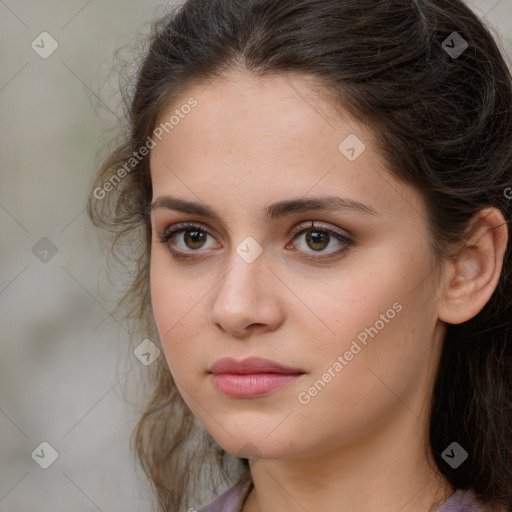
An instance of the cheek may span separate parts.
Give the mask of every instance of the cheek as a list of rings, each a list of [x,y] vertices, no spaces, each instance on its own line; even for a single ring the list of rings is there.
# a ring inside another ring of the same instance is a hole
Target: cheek
[[[178,319],[177,315],[180,304],[178,300],[178,290],[171,277],[171,273],[165,268],[165,264],[162,257],[155,254],[153,249],[150,264],[150,282],[151,302],[155,320],[163,343],[165,334]]]
[[[197,377],[197,373],[191,370],[203,371],[210,360],[204,346],[209,337],[205,333],[205,323],[208,316],[208,291],[214,284],[208,284],[206,276],[198,277],[191,277],[191,272],[176,271],[170,264],[167,256],[163,254],[156,254],[151,258],[150,267],[150,284],[152,309],[165,357],[172,374],[178,382],[189,383],[192,377]]]
[[[150,265],[150,282],[151,298],[154,315],[161,335],[165,337],[179,327],[183,327],[189,320],[189,314],[193,312],[193,305],[200,302],[199,287],[203,296],[207,287],[204,277],[198,280],[191,277],[193,271],[177,269],[166,249],[157,247],[152,251]]]
[[[384,272],[375,269],[366,271],[354,272],[339,279],[329,281],[328,286],[313,296],[309,296],[309,303],[314,311],[318,311],[319,320],[327,326],[323,329],[325,334],[323,338],[327,341],[326,347],[332,347],[337,354],[342,353],[350,348],[352,341],[357,340],[362,347],[369,344],[368,340],[385,333],[401,314],[403,294],[396,282],[400,282],[392,271]]]
[[[303,326],[303,336],[309,340],[310,346],[308,355],[315,370],[310,381],[329,380],[328,370],[337,375],[328,386],[334,388],[349,401],[356,396],[365,403],[373,400],[374,395],[390,393],[379,377],[399,394],[407,392],[407,386],[424,370],[423,365],[432,361],[434,328],[436,324],[436,306],[435,295],[428,280],[423,281],[431,268],[417,263],[422,259],[398,257],[381,259],[381,266],[374,265],[372,271],[347,274],[345,278],[330,282],[329,286],[308,295],[308,306],[317,313],[319,319],[307,324],[298,316],[293,320]]]
[[[151,296],[154,314],[167,363],[185,401],[194,414],[203,422],[221,445],[228,447],[233,442],[212,418],[209,409],[215,409],[215,418],[229,426],[229,432],[244,432],[256,446],[268,446],[278,454],[289,443],[296,443],[295,453],[305,453],[309,450],[330,449],[337,443],[354,440],[398,414],[409,413],[404,403],[413,410],[418,409],[408,394],[421,382],[425,368],[423,363],[430,348],[433,309],[425,306],[432,298],[427,283],[417,286],[428,273],[426,266],[418,265],[422,258],[394,254],[382,254],[371,260],[360,257],[351,269],[334,273],[287,273],[283,270],[279,275],[296,295],[283,286],[269,290],[269,297],[277,297],[275,304],[280,307],[283,320],[280,336],[275,333],[280,345],[279,351],[274,353],[304,363],[311,373],[303,385],[283,394],[280,400],[268,399],[265,403],[267,414],[262,416],[261,411],[242,411],[230,402],[220,399],[209,386],[202,372],[219,352],[218,334],[208,321],[217,288],[213,289],[219,277],[213,273],[195,274],[193,269],[175,271],[166,256],[156,252],[150,267]],[[281,422],[285,410],[293,413],[293,421],[284,422],[269,440],[263,436]],[[307,404],[299,401],[299,393],[310,398]],[[302,433],[299,440],[296,433],[299,429]]]
[[[414,419],[413,411],[419,413],[420,407],[416,395],[425,389],[431,348],[431,333],[427,322],[423,321],[421,315],[427,312],[419,307],[420,297],[401,297],[397,292],[381,289],[379,294],[373,295],[364,308],[352,307],[338,314],[344,319],[337,324],[336,336],[324,337],[321,343],[317,343],[308,355],[315,369],[299,391],[302,395],[295,397],[295,419],[308,425],[302,441],[305,446],[321,444],[326,449],[339,441],[348,442],[356,439],[392,418],[402,414],[409,415]],[[379,318],[382,312],[388,322]]]

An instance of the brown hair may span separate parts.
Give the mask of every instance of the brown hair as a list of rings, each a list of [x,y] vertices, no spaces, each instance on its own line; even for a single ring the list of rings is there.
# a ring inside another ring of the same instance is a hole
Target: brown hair
[[[112,254],[133,269],[133,278],[118,306],[134,322],[133,335],[158,339],[150,304],[149,277],[151,226],[147,208],[153,196],[148,157],[132,159],[152,135],[163,112],[191,86],[208,82],[230,67],[244,68],[258,76],[291,72],[317,78],[342,106],[375,134],[376,146],[394,176],[417,187],[426,202],[434,252],[447,258],[454,243],[464,241],[470,219],[486,206],[498,207],[508,222],[511,216],[512,178],[512,94],[510,72],[492,36],[473,12],[459,0],[189,0],[155,22],[144,57],[128,99],[126,137],[108,154],[91,187],[88,212],[94,224],[113,232]],[[508,243],[498,287],[482,311],[464,324],[449,325],[433,395],[429,434],[431,448],[439,470],[455,488],[471,489],[487,504],[512,508],[512,316],[511,249]],[[136,454],[156,493],[162,511],[177,511],[184,506],[199,478],[215,473],[244,482],[251,482],[247,460],[231,457],[212,440],[184,403],[162,356],[149,367],[153,389],[133,436]],[[469,459],[455,470],[446,464],[440,454],[455,440],[469,453]],[[469,45],[459,56],[449,52],[456,31]]]

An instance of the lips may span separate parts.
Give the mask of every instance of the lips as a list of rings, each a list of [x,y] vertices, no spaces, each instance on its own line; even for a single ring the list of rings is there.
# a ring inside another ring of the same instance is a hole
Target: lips
[[[268,373],[293,375],[306,373],[303,370],[282,365],[274,361],[256,357],[252,357],[237,361],[234,358],[226,357],[218,360],[209,368],[209,373],[217,374],[221,374],[225,373],[242,375]]]
[[[302,376],[305,372],[301,369],[285,366],[273,361],[256,357],[252,357],[238,361],[229,357],[218,360],[209,370],[214,387],[228,397],[242,399],[254,398],[268,394],[291,383]]]

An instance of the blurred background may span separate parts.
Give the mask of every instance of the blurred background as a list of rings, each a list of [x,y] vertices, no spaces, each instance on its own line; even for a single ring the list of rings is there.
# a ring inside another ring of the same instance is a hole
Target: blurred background
[[[147,367],[128,349],[125,327],[111,315],[117,290],[105,279],[106,252],[89,222],[85,210],[89,185],[99,164],[98,151],[116,122],[115,113],[119,103],[116,78],[111,72],[114,52],[148,31],[150,22],[164,12],[171,2],[144,0],[76,0],[58,1],[0,0],[0,236],[0,512],[151,511],[151,493],[129,450],[129,439],[137,418],[141,400],[137,380]],[[495,35],[509,64],[512,56],[512,0],[473,0],[467,2]]]

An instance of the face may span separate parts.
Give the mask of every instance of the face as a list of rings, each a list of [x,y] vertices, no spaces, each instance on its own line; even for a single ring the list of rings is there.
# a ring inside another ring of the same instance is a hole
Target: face
[[[428,401],[442,337],[438,318],[434,260],[430,249],[424,204],[418,191],[392,177],[373,147],[371,135],[347,115],[332,117],[333,108],[304,77],[278,76],[257,79],[245,73],[233,71],[206,86],[190,89],[161,116],[164,122],[178,109],[179,119],[150,153],[153,196],[150,277],[152,307],[167,362],[187,406],[225,450],[243,457],[255,453],[265,458],[293,458],[310,456],[352,444],[392,420],[413,421]],[[212,374],[212,365],[225,356],[237,362],[250,357],[264,358],[294,370],[290,373],[272,373],[267,365],[246,368],[250,375],[235,374],[241,368],[220,367]],[[202,210],[193,209],[184,202],[198,203]],[[182,107],[193,96],[195,107]]]

